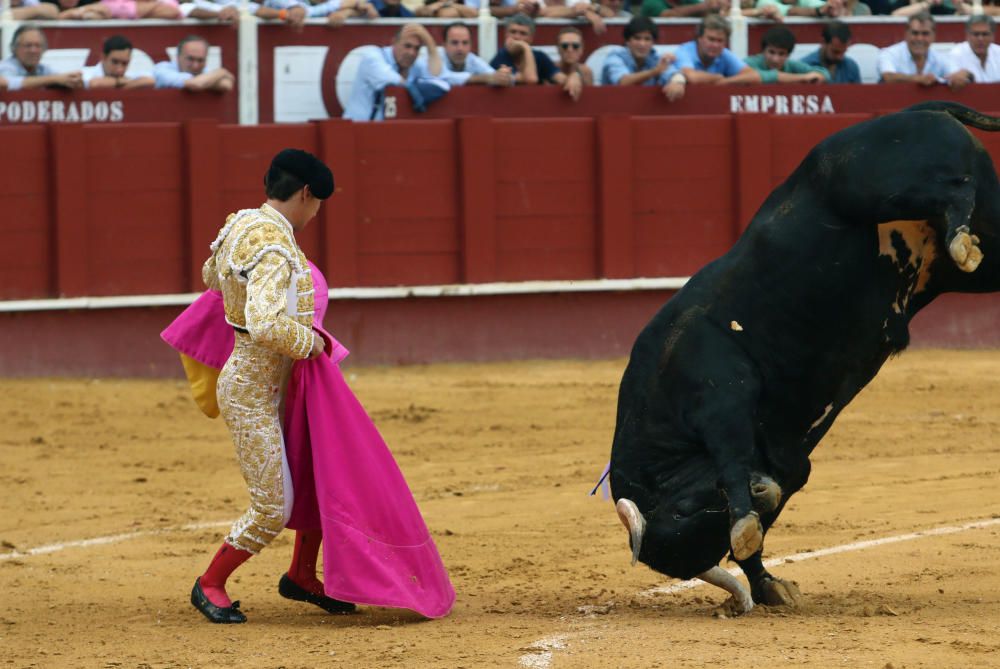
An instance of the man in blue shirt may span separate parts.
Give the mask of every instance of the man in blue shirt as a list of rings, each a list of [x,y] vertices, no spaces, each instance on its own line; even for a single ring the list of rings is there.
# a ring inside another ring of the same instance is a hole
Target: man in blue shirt
[[[370,0],[381,18],[410,18],[415,16],[414,13],[401,4],[401,0]]]
[[[177,88],[192,91],[209,91],[224,92],[232,90],[234,85],[234,76],[224,68],[217,68],[209,72],[205,72],[209,46],[206,39],[192,35],[182,39],[177,48],[177,62],[166,61],[155,64],[153,72],[156,88]]]
[[[48,87],[81,88],[83,84],[82,76],[80,71],[57,73],[49,67],[40,62],[47,48],[47,42],[42,30],[32,24],[23,24],[14,32],[11,44],[13,55],[6,59],[0,61],[0,90],[24,90]]]
[[[443,33],[444,45],[441,49],[443,68],[441,77],[451,85],[484,84],[499,86],[508,86],[514,83],[513,73],[509,67],[502,67],[497,71],[480,57],[471,52],[471,33],[468,26],[460,22],[455,22],[446,26]]]
[[[680,45],[675,53],[676,59],[675,64],[689,83],[708,83],[719,84],[742,83],[761,83],[760,75],[729,50],[726,46],[731,30],[728,21],[719,15],[707,15],[698,26],[695,40]]]
[[[412,23],[404,25],[397,34],[391,46],[374,49],[363,57],[356,74],[344,113],[343,118],[356,121],[385,120],[383,92],[387,86],[414,86],[423,83],[440,83],[446,91],[449,85],[441,79],[442,61],[433,38],[422,25]],[[426,47],[428,56],[426,60],[417,60],[421,46]]]
[[[582,93],[583,83],[579,73],[564,74],[544,52],[530,48],[535,30],[535,22],[525,14],[515,14],[507,20],[504,47],[500,49],[490,63],[494,70],[506,66],[513,72],[515,84],[527,84],[550,83],[562,86],[564,91],[577,101]]]
[[[830,74],[830,83],[850,83],[857,84],[861,83],[861,77],[859,65],[855,60],[845,55],[852,39],[852,34],[848,25],[841,21],[830,21],[824,27],[822,33],[823,44],[817,51],[801,59],[803,63],[814,66],[825,67]]]
[[[669,53],[659,56],[653,46],[658,36],[657,25],[648,17],[639,16],[631,19],[624,31],[625,47],[614,47],[605,58],[601,74],[601,83],[605,85],[623,85],[660,86],[665,96],[672,102],[684,96],[685,79],[673,64],[674,56]]]

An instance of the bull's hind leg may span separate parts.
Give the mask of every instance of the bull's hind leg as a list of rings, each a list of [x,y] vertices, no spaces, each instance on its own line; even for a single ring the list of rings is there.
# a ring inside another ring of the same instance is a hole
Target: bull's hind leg
[[[720,566],[716,566],[697,576],[705,582],[723,589],[730,593],[733,597],[724,606],[735,615],[739,615],[749,612],[754,607],[754,602],[750,592],[731,574]]]

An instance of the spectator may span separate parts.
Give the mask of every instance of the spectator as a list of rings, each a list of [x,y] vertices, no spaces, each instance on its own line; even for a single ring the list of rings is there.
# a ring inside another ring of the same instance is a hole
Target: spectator
[[[11,91],[50,87],[81,88],[83,84],[81,72],[75,71],[58,74],[49,67],[40,62],[47,48],[47,41],[41,29],[31,24],[22,24],[14,33],[11,42],[12,57],[0,61],[0,75],[6,82],[5,88]]]
[[[447,90],[448,85],[440,76],[442,72],[442,61],[433,38],[422,25],[411,23],[402,27],[397,33],[391,46],[383,47],[364,57],[359,65],[343,117],[355,121],[383,120],[385,116],[384,103],[384,89],[388,86],[406,86],[411,93],[440,85],[437,90]],[[426,60],[417,60],[421,46],[426,47],[428,55]]]
[[[709,15],[702,20],[696,31],[696,39],[680,45],[675,52],[676,59],[675,64],[689,83],[709,83],[720,84],[743,83],[761,83],[760,75],[731,52],[726,46],[731,29],[727,20],[718,15]]]
[[[601,83],[607,85],[625,85],[659,86],[664,94],[671,102],[683,97],[685,89],[685,78],[674,65],[674,55],[667,53],[660,56],[653,47],[658,36],[658,28],[651,18],[640,16],[632,19],[624,29],[625,46],[613,48],[606,56],[601,75]]]
[[[824,83],[830,80],[829,72],[824,68],[809,65],[801,61],[790,59],[789,56],[795,45],[795,37],[789,29],[783,26],[774,26],[767,31],[762,39],[761,53],[747,58],[745,62],[759,73],[762,83]]]
[[[670,17],[674,18],[687,17],[698,17],[723,11],[728,7],[728,3],[723,0],[642,0],[640,14],[646,17]]]
[[[209,44],[204,38],[192,35],[181,40],[177,48],[177,62],[165,61],[156,64],[153,72],[156,88],[178,88],[190,91],[207,91],[224,92],[232,90],[234,85],[234,76],[224,68],[218,68],[205,73]]]
[[[953,90],[958,90],[971,83],[1000,83],[1000,46],[994,44],[995,22],[990,16],[978,15],[970,18],[966,25],[967,40],[955,46],[949,54],[949,73],[947,80]]]
[[[131,61],[133,45],[126,37],[115,35],[108,38],[103,45],[103,56],[101,62],[93,66],[85,67],[82,71],[83,83],[85,87],[93,89],[100,88],[150,88],[156,85],[153,76],[126,77],[126,72]]]
[[[641,15],[653,18],[657,17],[680,18],[702,17],[729,11],[730,5],[729,0],[643,0],[641,7]],[[782,15],[781,10],[777,5],[785,3],[775,2],[755,8],[753,0],[744,0],[742,12],[743,16],[780,20]]]
[[[583,35],[579,29],[571,26],[561,28],[557,36],[557,46],[560,58],[556,65],[562,73],[568,76],[573,73],[577,73],[581,78],[583,85],[594,85],[594,79],[593,70],[583,62]]]
[[[830,83],[861,83],[860,67],[856,61],[846,56],[852,37],[849,26],[841,21],[830,21],[824,27],[822,33],[823,43],[818,50],[804,57],[801,61],[808,65],[824,67],[830,74]]]
[[[927,13],[933,15],[952,15],[956,13],[956,7],[951,0],[912,0],[909,4],[903,3],[902,6],[898,6],[890,13],[894,16],[911,16],[921,13]]]
[[[249,13],[263,20],[277,20],[299,30],[308,17],[328,16],[332,11],[329,1],[316,6],[306,5],[294,0],[266,0],[262,3],[249,2],[247,6]],[[185,18],[205,20],[216,20],[226,23],[233,23],[239,19],[241,0],[195,0],[180,5],[180,11]],[[360,3],[363,0],[345,0],[337,3],[338,7]]]
[[[415,14],[420,17],[455,18],[475,18],[478,14],[478,9],[465,4],[459,0],[427,0],[426,4],[421,6],[416,9]]]
[[[67,9],[60,13],[59,19],[94,20],[121,19],[127,20],[149,18],[154,19],[178,19],[183,17],[176,0],[100,0],[100,1]]]
[[[602,11],[602,16],[613,18],[627,19],[631,19],[633,15],[626,5],[625,0],[598,0],[598,4],[606,11]]]
[[[582,79],[578,73],[567,75],[561,72],[546,54],[531,47],[535,29],[535,23],[528,15],[516,14],[507,20],[504,47],[499,50],[489,65],[497,69],[506,65],[514,73],[515,83],[532,85],[539,83],[553,83],[561,86],[574,100],[578,100],[582,92]]]
[[[922,86],[932,86],[943,81],[947,75],[948,65],[945,59],[937,54],[930,48],[935,36],[934,20],[929,13],[919,13],[910,17],[903,41],[881,50],[879,54],[878,69],[882,81],[888,83],[914,82]]]
[[[790,4],[780,0],[757,0],[755,7],[759,11],[770,8],[777,16],[772,15],[771,18],[779,19],[787,16],[817,18],[835,18],[847,15],[846,0],[793,0]]]
[[[566,4],[554,3],[550,5],[545,5],[539,10],[539,15],[546,18],[562,18],[566,19],[579,18],[588,22],[596,34],[603,34],[607,29],[603,18],[613,16],[612,11],[598,4],[592,4],[590,0],[565,0]]]
[[[335,27],[343,24],[346,19],[355,17],[359,18],[376,19],[380,17],[378,11],[372,3],[367,0],[329,0],[328,2],[309,7],[309,16],[327,16],[328,26]]]
[[[471,31],[467,25],[455,22],[445,27],[443,36],[444,40],[441,77],[451,85],[484,84],[503,86],[513,85],[514,80],[511,68],[503,66],[497,71],[480,57],[471,52]]]
[[[544,4],[544,0],[489,0],[490,11],[492,16],[499,18],[507,18],[519,14],[524,14],[531,17],[538,16]],[[482,0],[464,0],[465,6],[472,8],[478,13]]]
[[[411,18],[415,16],[414,12],[409,9],[402,4],[401,0],[371,0],[371,3],[381,18]]]
[[[42,2],[39,0],[12,0],[11,5],[12,15],[15,21],[43,20],[54,19],[58,18],[59,12],[58,6],[47,2]]]

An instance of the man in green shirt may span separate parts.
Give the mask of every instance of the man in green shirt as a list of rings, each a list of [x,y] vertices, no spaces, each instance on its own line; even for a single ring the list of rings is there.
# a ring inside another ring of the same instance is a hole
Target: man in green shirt
[[[788,28],[781,26],[774,26],[766,32],[762,40],[762,50],[759,54],[746,58],[745,62],[760,74],[762,83],[827,83],[830,79],[830,74],[824,67],[812,66],[797,60],[791,60],[789,56],[795,45],[795,37]]]
[[[699,17],[711,13],[716,13],[726,10],[730,4],[724,0],[642,0],[640,15],[652,18],[663,17],[681,18],[686,17]]]

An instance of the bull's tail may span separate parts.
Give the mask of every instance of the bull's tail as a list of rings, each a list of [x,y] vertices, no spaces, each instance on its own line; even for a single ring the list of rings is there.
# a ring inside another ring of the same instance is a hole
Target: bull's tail
[[[989,116],[959,103],[936,100],[921,103],[905,108],[902,112],[919,111],[938,111],[947,113],[957,120],[965,125],[988,131],[1000,131],[1000,117]]]

